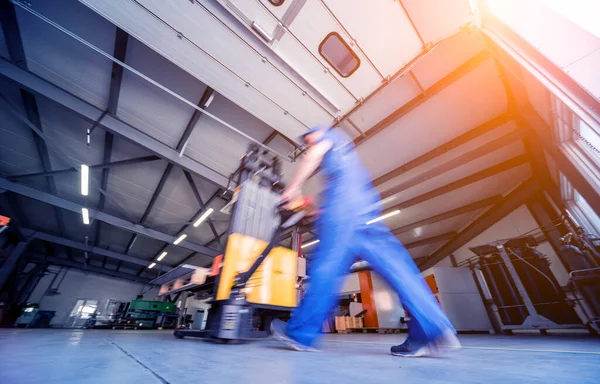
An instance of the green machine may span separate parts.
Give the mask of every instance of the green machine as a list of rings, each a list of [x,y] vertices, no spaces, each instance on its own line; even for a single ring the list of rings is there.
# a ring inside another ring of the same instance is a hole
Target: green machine
[[[130,302],[124,316],[119,320],[119,325],[124,327],[137,329],[140,328],[152,329],[158,326],[163,326],[167,319],[174,319],[171,321],[175,321],[177,317],[175,305],[173,302],[150,301],[137,299]]]

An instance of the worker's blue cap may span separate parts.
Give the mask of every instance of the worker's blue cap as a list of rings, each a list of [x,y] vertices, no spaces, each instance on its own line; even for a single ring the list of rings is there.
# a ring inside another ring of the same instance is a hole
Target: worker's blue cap
[[[306,135],[316,132],[321,131],[325,132],[326,131],[330,129],[331,127],[325,124],[322,124],[314,126],[305,132],[300,136],[300,140],[303,140]]]

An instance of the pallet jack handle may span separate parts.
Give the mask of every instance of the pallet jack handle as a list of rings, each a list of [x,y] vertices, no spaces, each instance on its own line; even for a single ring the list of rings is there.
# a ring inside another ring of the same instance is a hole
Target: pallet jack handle
[[[238,274],[234,281],[234,286],[232,292],[235,290],[239,290],[243,289],[250,278],[256,271],[274,247],[280,240],[280,238],[282,231],[281,227],[276,229],[271,241],[266,247],[248,270],[242,273]]]

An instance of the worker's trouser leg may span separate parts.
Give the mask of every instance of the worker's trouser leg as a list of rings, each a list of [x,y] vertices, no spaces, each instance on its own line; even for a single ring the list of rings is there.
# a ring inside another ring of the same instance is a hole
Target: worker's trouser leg
[[[311,259],[310,267],[308,272],[310,279],[308,287],[299,306],[292,315],[287,327],[287,334],[298,342],[308,346],[312,345],[321,332],[322,325],[337,301],[336,293],[341,289],[342,277],[348,270],[355,259],[351,253],[349,247],[351,240],[353,229],[352,225],[341,225],[336,223],[329,225],[325,224],[322,228],[320,242],[314,255]]]
[[[287,329],[288,335],[304,345],[311,345],[318,336],[323,323],[336,302],[335,294],[339,291],[341,283],[340,276],[348,271],[349,266],[357,258],[363,259],[371,265],[375,272],[379,273],[399,295],[402,305],[413,316],[409,328],[409,337],[412,342],[423,343],[435,338],[447,329],[454,330],[427,286],[408,252],[385,226],[377,224],[367,226],[363,225],[352,228],[352,225],[322,234],[322,239],[309,272],[310,284],[300,305],[293,315]]]
[[[386,281],[398,294],[403,307],[409,312],[412,317],[409,326],[409,341],[416,343],[424,343],[438,337],[445,330],[455,331],[422,277],[419,270],[408,252],[391,232],[384,226],[379,223],[367,226],[362,226],[355,232],[353,244],[353,251],[372,266],[373,270],[382,276]]]

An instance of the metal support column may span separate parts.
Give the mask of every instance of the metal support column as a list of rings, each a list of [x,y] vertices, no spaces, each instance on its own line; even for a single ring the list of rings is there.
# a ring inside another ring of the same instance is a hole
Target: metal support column
[[[11,274],[15,266],[28,247],[29,242],[19,242],[16,246],[12,251],[8,258],[4,263],[0,269],[0,291]]]

